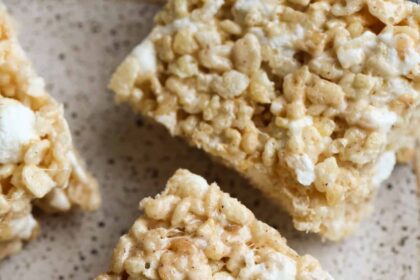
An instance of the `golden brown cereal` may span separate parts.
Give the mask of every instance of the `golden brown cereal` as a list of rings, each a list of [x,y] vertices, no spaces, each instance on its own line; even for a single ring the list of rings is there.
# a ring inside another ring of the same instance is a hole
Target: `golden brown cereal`
[[[36,198],[36,205],[45,210],[53,212],[67,211],[76,206],[89,210],[94,210],[99,206],[100,200],[98,187],[96,181],[87,173],[72,144],[69,130],[63,114],[62,106],[52,99],[45,90],[43,79],[37,76],[19,44],[10,19],[4,6],[0,3],[0,54],[1,58],[0,67],[0,259],[17,252],[21,249],[23,242],[35,237],[39,228],[38,223],[32,215],[32,205]]]
[[[128,233],[121,237],[114,250],[109,272],[98,276],[96,280],[127,279],[204,279],[225,280],[242,279],[329,280],[333,278],[319,266],[319,262],[309,255],[300,256],[287,245],[285,240],[275,229],[256,219],[252,212],[230,195],[221,191],[215,183],[209,185],[205,179],[186,170],[178,170],[168,182],[165,190],[154,198],[145,198],[140,203],[140,208],[146,214],[138,218]]]
[[[378,185],[390,175],[397,158],[406,161],[412,153],[418,129],[408,128],[419,117],[413,114],[419,104],[420,72],[419,6],[404,0],[380,1],[373,0],[313,1],[304,0],[282,1],[269,0],[253,1],[245,0],[177,1],[171,0],[155,18],[155,27],[150,34],[116,70],[109,87],[115,91],[117,100],[129,102],[136,110],[166,126],[171,134],[183,136],[193,145],[201,148],[237,170],[291,213],[296,229],[317,232],[329,239],[337,240],[353,232],[363,217],[369,214]],[[175,38],[185,41],[176,44],[183,47],[181,52],[174,47]]]

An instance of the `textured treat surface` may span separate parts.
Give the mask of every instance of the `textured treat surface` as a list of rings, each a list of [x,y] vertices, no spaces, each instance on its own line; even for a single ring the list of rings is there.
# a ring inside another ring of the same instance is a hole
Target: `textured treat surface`
[[[348,1],[279,1],[269,0],[203,1],[188,0],[180,2],[169,1],[163,10],[156,15],[154,28],[143,42],[135,48],[116,71],[109,85],[116,94],[117,101],[126,101],[136,110],[162,124],[174,135],[183,136],[188,142],[233,167],[286,209],[292,216],[296,228],[303,231],[317,232],[329,239],[338,240],[354,232],[363,217],[369,215],[378,185],[389,176],[397,159],[397,155],[413,149],[414,140],[408,126],[420,101],[420,6],[404,0],[392,1],[360,0]]]
[[[113,249],[121,236],[126,233],[139,215],[138,202],[146,196],[155,196],[177,168],[186,168],[221,186],[224,191],[236,197],[254,213],[257,218],[278,229],[288,242],[299,254],[312,254],[334,278],[347,280],[362,279],[385,280],[392,279],[415,279],[419,273],[419,210],[414,177],[409,167],[397,167],[390,179],[382,184],[372,216],[362,223],[355,235],[341,243],[319,243],[319,237],[294,231],[290,218],[268,199],[253,188],[240,176],[231,170],[213,162],[203,153],[170,136],[161,126],[146,121],[134,115],[128,106],[116,106],[106,88],[112,72],[130,51],[147,36],[153,23],[152,16],[161,8],[138,0],[81,0],[67,1],[45,0],[4,0],[19,23],[19,39],[38,72],[45,80],[48,91],[55,99],[64,104],[66,117],[73,134],[73,139],[101,186],[106,206],[93,213],[85,214],[78,212],[63,216],[41,215],[40,220],[42,231],[39,238],[29,243],[22,252],[0,263],[0,279],[15,280],[39,280],[39,274],[50,280],[92,279],[107,269]]]
[[[140,208],[145,214],[136,220],[128,233],[121,237],[114,250],[109,272],[98,276],[96,280],[112,280],[123,279],[126,275],[134,279],[200,279],[231,280],[235,279],[332,280],[331,276],[321,268],[317,260],[309,255],[300,256],[286,245],[286,241],[275,229],[256,219],[252,212],[236,199],[225,193],[214,183],[209,185],[204,178],[180,168],[167,182],[165,190],[154,198],[149,197],[140,201]]]
[[[49,212],[63,212],[68,211],[75,205],[87,210],[93,210],[98,208],[100,201],[98,186],[96,182],[85,170],[73,146],[69,129],[63,115],[62,106],[55,102],[48,94],[45,89],[44,80],[36,75],[18,42],[13,24],[4,6],[0,3],[0,164],[0,259],[17,252],[21,249],[23,242],[35,237],[39,227],[37,222],[32,215],[32,203]]]

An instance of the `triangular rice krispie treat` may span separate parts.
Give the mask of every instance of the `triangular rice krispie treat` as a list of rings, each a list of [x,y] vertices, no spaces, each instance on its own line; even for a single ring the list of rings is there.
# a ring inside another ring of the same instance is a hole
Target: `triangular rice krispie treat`
[[[35,204],[44,210],[60,212],[69,210],[74,206],[79,206],[85,210],[94,210],[99,206],[100,200],[97,182],[85,171],[73,146],[69,129],[63,115],[62,106],[55,102],[45,91],[43,79],[36,75],[19,44],[10,19],[4,6],[0,2],[0,259],[20,250],[23,241],[34,237],[38,229],[38,224],[32,215],[32,205]]]
[[[235,279],[316,280],[333,279],[328,273],[322,270],[317,260],[308,255],[300,256],[293,250],[287,246],[286,241],[275,229],[256,219],[252,212],[230,195],[221,191],[215,183],[209,185],[205,179],[186,170],[178,170],[168,182],[165,190],[154,198],[145,198],[139,204],[145,215],[137,219],[128,234],[121,237],[114,251],[109,273],[98,276],[96,280],[146,279],[165,280],[174,279],[231,280]]]
[[[397,156],[403,160],[413,147],[414,140],[408,128],[419,101],[420,77],[420,43],[419,36],[420,6],[405,0],[349,0],[345,1],[275,0],[171,0],[156,17],[154,30],[126,59],[113,76],[109,87],[116,92],[117,100],[129,102],[134,109],[166,126],[171,134],[185,137],[191,144],[204,150],[237,170],[290,212],[297,230],[316,232],[329,239],[337,240],[351,233],[372,208],[372,200],[379,184],[391,174]]]

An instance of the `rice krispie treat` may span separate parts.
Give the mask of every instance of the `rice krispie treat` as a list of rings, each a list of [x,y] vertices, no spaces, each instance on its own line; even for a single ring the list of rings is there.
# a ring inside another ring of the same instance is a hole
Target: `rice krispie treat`
[[[46,92],[43,79],[36,75],[19,44],[10,19],[4,6],[0,2],[0,259],[20,250],[23,241],[33,238],[37,232],[39,226],[32,214],[32,204],[50,212],[61,212],[68,211],[74,206],[78,206],[85,210],[94,210],[99,206],[100,200],[97,183],[85,170],[73,146],[69,129],[63,115],[63,106],[55,102]]]
[[[109,273],[97,276],[96,280],[145,279],[200,279],[204,280],[257,279],[289,280],[293,279],[322,280],[333,279],[328,273],[322,270],[317,260],[308,255],[300,256],[286,245],[286,241],[275,229],[256,219],[252,212],[230,195],[221,191],[215,183],[209,185],[205,179],[186,170],[179,169],[169,180],[165,190],[154,198],[145,198],[140,203],[140,209],[144,211],[144,216],[137,219],[128,234],[121,237],[114,251]]]
[[[275,0],[171,0],[156,17],[154,29],[140,45],[136,47],[117,70],[110,83],[118,101],[129,102],[134,109],[166,126],[172,135],[183,136],[193,145],[204,150],[238,171],[290,212],[297,230],[316,232],[329,239],[337,240],[351,233],[363,217],[370,212],[373,198],[379,184],[391,175],[396,159],[407,160],[413,153],[414,137],[408,128],[419,102],[420,74],[419,5],[403,0],[349,0],[345,1]]]

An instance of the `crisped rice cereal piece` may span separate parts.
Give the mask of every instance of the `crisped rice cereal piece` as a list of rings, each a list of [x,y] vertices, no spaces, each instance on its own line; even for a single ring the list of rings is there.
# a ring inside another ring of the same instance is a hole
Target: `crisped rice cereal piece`
[[[420,6],[404,0],[293,1],[203,0],[170,0],[155,19],[155,27],[145,40],[128,56],[112,77],[110,87],[116,94],[116,100],[130,103],[134,109],[166,126],[172,135],[183,136],[191,144],[206,151],[237,170],[290,212],[297,230],[317,232],[327,239],[338,240],[353,232],[361,220],[371,211],[373,198],[380,183],[390,176],[397,158],[403,161],[413,154],[414,136],[408,127],[419,102],[420,76]]]
[[[10,19],[4,6],[0,2],[0,259],[20,250],[24,241],[34,238],[38,230],[39,226],[32,214],[32,204],[50,212],[65,212],[76,206],[86,210],[94,210],[99,206],[100,200],[98,187],[96,182],[86,171],[72,144],[69,128],[64,118],[62,105],[58,104],[46,93],[43,79],[37,76],[19,44]]]
[[[291,279],[324,280],[333,278],[321,268],[317,260],[308,255],[300,256],[286,244],[286,240],[274,229],[262,222],[257,220],[251,211],[230,195],[221,191],[215,183],[209,185],[205,179],[186,170],[178,170],[168,182],[165,190],[154,198],[145,198],[140,203],[140,209],[144,211],[144,215],[137,219],[128,233],[121,237],[114,251],[109,272],[98,276],[96,280],[139,279],[201,279],[206,280],[260,279],[293,280]]]

